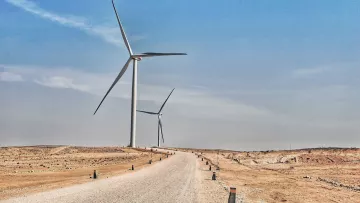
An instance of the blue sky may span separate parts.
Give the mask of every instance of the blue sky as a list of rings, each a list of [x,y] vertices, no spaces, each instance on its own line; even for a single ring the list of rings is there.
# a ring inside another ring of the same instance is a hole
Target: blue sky
[[[241,141],[251,135],[254,139],[243,145],[224,141],[221,147],[256,149],[264,148],[262,141],[268,134],[280,140],[287,139],[286,143],[274,144],[269,147],[284,148],[288,143],[299,139],[298,129],[305,129],[308,136],[298,147],[313,146],[325,142],[329,145],[359,145],[360,141],[356,136],[360,131],[360,118],[358,105],[359,100],[359,75],[360,27],[358,23],[360,1],[264,1],[242,1],[238,0],[218,1],[201,0],[195,1],[139,1],[117,0],[116,4],[134,52],[158,51],[162,52],[173,51],[189,53],[186,57],[159,58],[141,61],[139,71],[139,94],[141,100],[159,103],[172,87],[178,88],[178,96],[174,96],[174,114],[188,110],[192,117],[209,119],[209,112],[213,112],[210,122],[219,123],[215,129],[228,135],[230,140],[235,137]],[[127,57],[110,1],[85,0],[81,1],[5,0],[0,2],[0,65],[5,68],[0,84],[32,83],[60,91],[70,89],[95,96],[99,101],[125,62]],[[117,90],[111,95],[116,98],[128,99],[130,92],[130,71],[128,71]],[[238,122],[248,126],[247,134],[242,134]],[[334,136],[344,132],[345,139],[340,143]],[[197,133],[205,135],[214,129],[198,129]],[[151,104],[140,103],[138,107],[149,108]],[[183,145],[188,145],[189,138],[184,137]],[[325,138],[330,131],[335,134]],[[216,147],[215,143],[206,147]],[[44,120],[49,115],[43,114]],[[201,127],[187,126],[196,129]]]

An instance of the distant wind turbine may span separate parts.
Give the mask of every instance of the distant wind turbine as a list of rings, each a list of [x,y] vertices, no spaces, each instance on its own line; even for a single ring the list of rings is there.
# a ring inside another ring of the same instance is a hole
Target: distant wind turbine
[[[139,112],[153,115],[157,115],[158,117],[158,147],[160,147],[160,130],[161,132],[163,144],[164,142],[164,138],[162,124],[161,119],[162,113],[162,111],[165,105],[172,93],[175,89],[175,87],[170,93],[158,112],[151,112],[147,111],[137,110]]]
[[[142,57],[150,57],[163,56],[184,55],[188,55],[185,53],[164,53],[148,52],[140,54],[133,54],[131,47],[128,41],[124,30],[114,4],[114,0],[112,0],[112,4],[120,29],[122,36],[123,39],[129,53],[129,58],[108,90],[95,111],[94,114],[95,115],[101,105],[107,96],[126,71],[131,61],[133,62],[133,66],[132,89],[132,96],[131,115],[131,119],[130,142],[130,147],[135,147],[136,125],[136,115],[137,93],[137,62],[141,60]]]

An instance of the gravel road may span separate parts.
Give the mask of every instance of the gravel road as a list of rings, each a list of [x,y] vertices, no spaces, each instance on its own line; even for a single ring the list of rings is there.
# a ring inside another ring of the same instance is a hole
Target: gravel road
[[[92,182],[68,187],[8,200],[2,202],[7,203],[14,202],[29,203],[38,202],[65,203],[74,202],[78,203],[85,202],[87,203],[92,202],[124,202],[128,203],[133,202],[196,202],[203,201],[199,199],[198,195],[201,189],[201,175],[198,169],[199,164],[194,154],[178,152],[175,155],[153,165],[137,171],[120,176],[115,177],[95,180]]]

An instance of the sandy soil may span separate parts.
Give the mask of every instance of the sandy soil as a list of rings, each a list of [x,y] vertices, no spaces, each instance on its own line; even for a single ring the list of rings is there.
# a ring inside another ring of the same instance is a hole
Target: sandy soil
[[[219,166],[220,170],[216,171],[219,182],[223,183],[227,186],[236,186],[238,199],[244,200],[241,202],[305,202],[309,203],[314,202],[360,202],[360,149],[332,149],[316,149],[275,151],[253,152],[237,152],[227,151],[186,149],[186,151],[193,152],[204,158],[204,162],[209,161],[209,164]]]
[[[178,149],[181,151],[186,151],[198,160],[195,171],[191,169],[197,180],[192,187],[197,188],[197,202],[222,202],[228,195],[228,187],[233,186],[237,188],[237,196],[238,202],[352,202],[360,202],[360,149],[332,149],[316,149],[252,152],[242,152],[219,150]],[[46,190],[60,188],[66,189],[70,185],[91,181],[92,172],[96,169],[99,173],[100,179],[107,179],[108,177],[132,172],[130,168],[133,163],[137,169],[147,166],[151,156],[148,149],[132,149],[116,147],[100,147],[96,148],[60,146],[37,146],[35,147],[16,147],[0,148],[0,200]],[[187,171],[189,165],[191,158],[187,158],[183,164],[175,164],[178,168],[171,169],[169,174],[175,170],[182,174],[191,174]],[[158,154],[152,153],[152,159],[157,162],[161,156],[163,160],[167,155],[161,154],[159,149]],[[218,181],[211,181],[211,172],[216,171]],[[212,167],[212,171],[208,169],[207,160]],[[183,171],[180,166],[186,166]],[[167,179],[172,180],[170,175]],[[179,159],[179,163],[184,159]]]
[[[134,172],[100,180],[94,180],[90,182],[39,193],[29,195],[22,197],[9,199],[1,202],[7,203],[28,202],[50,202],[54,203],[59,202],[75,202],[79,203],[96,202],[127,202],[147,202],[162,203],[175,202],[182,203],[211,202],[222,203],[227,201],[228,194],[220,184],[216,181],[211,180],[211,173],[203,162],[199,161],[194,154],[178,152],[169,158],[145,168],[138,170]]]
[[[31,193],[53,189],[90,181],[94,170],[97,170],[99,179],[102,179],[125,173],[129,173],[132,165],[137,169],[147,166],[150,159],[154,162],[159,161],[160,157],[164,159],[166,155],[154,150],[151,154],[148,149],[134,149],[115,147],[83,147],[61,146],[30,146],[28,147],[4,147],[0,148],[0,200]]]

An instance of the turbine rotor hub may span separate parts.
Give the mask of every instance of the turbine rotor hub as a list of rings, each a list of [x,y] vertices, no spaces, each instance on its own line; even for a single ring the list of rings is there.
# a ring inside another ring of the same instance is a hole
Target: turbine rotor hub
[[[133,59],[139,61],[143,60],[142,59],[141,57],[133,56],[130,57]]]

